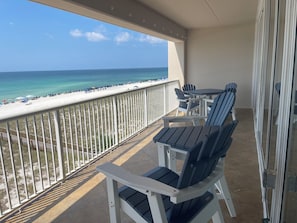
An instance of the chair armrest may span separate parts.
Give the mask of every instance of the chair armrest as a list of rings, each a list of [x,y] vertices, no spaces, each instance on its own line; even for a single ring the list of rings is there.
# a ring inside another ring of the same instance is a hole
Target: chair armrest
[[[201,196],[202,195],[212,187],[213,187],[216,182],[222,177],[224,176],[224,172],[223,161],[219,161],[214,171],[207,178],[195,185],[188,187],[184,189],[179,189],[178,193],[175,196],[171,196],[170,200],[174,203],[178,203],[183,202],[190,199]]]
[[[206,116],[183,116],[179,117],[167,116],[165,117],[163,117],[164,125],[164,127],[169,127],[169,123],[174,122],[192,122],[194,126],[195,126],[199,125],[199,121],[201,120],[205,120]]]
[[[150,178],[137,175],[133,174],[121,167],[110,163],[106,163],[102,165],[96,167],[96,170],[103,173],[108,177],[122,184],[132,188],[136,190],[145,194],[155,193],[165,195],[170,197],[171,202],[175,203],[179,203],[184,201],[189,200],[202,195],[207,191],[224,175],[223,170],[223,162],[219,162],[213,173],[201,182],[195,185],[188,187],[184,189],[177,189],[165,184]]]
[[[178,191],[179,190],[175,188],[155,180],[150,178],[133,174],[130,172],[121,167],[109,162],[102,165],[96,167],[96,170],[103,173],[104,174],[109,178],[110,178],[122,184],[130,187],[138,191],[146,194],[151,193],[156,193],[165,195],[170,196],[175,196]]]

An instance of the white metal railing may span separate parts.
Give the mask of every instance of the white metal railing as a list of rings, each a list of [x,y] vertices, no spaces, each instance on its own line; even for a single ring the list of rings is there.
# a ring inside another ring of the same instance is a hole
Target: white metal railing
[[[11,211],[58,182],[65,179],[74,172],[143,129],[177,107],[177,103],[173,89],[180,86],[177,80],[148,87],[111,95],[91,100],[73,104],[68,104],[47,110],[15,117],[0,119],[0,217]]]

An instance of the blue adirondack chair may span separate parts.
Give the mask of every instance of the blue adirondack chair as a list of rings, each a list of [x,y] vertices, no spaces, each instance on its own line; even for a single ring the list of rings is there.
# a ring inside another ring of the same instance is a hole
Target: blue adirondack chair
[[[230,91],[235,93],[236,95],[237,88],[237,84],[234,82],[232,82],[227,84],[226,83],[224,91]],[[205,110],[204,113],[207,114],[208,114],[211,109],[212,103],[215,101],[212,99],[204,99],[204,106]],[[230,112],[232,116],[232,119],[235,120],[236,120],[236,112],[234,106],[233,106]]]
[[[193,84],[184,84],[184,86],[182,88],[183,91],[189,91],[196,90],[196,86]]]
[[[175,88],[175,92],[177,96],[178,102],[179,100],[179,105],[176,114],[177,117],[179,111],[182,112],[184,112],[187,116],[192,114],[193,112],[194,111],[199,109],[199,101],[196,99],[185,95],[183,91],[177,88]]]
[[[235,102],[235,98],[236,90],[226,90],[215,98],[208,116],[206,122],[203,124],[206,126],[222,126],[225,122],[231,111],[233,107]],[[231,217],[235,217],[236,213],[225,177],[224,175],[216,184],[218,191],[219,189],[219,194],[225,201]],[[163,117],[164,123],[164,127],[169,127],[169,123],[174,122],[184,123],[191,122],[195,126],[199,125],[201,118],[206,118],[199,116],[185,116],[181,117]],[[175,165],[171,163],[177,162],[175,152],[171,152],[169,150],[167,155],[170,156],[168,161],[168,165],[174,167]],[[157,146],[161,148],[169,146],[165,144],[159,143]],[[176,169],[172,168],[174,171]]]
[[[207,135],[201,133],[201,139],[194,147],[189,149],[180,175],[165,167],[156,167],[142,176],[135,175],[111,163],[107,163],[97,167],[97,170],[107,176],[107,187],[111,222],[120,222],[120,207],[124,211],[136,222],[156,222],[160,223],[167,222],[172,223],[203,222],[207,222],[211,219],[215,222],[224,222],[220,207],[216,196],[214,196],[214,184],[218,179],[222,177],[223,172],[220,162],[220,158],[225,155],[232,142],[231,136],[237,123],[232,123],[209,132]],[[117,186],[117,182],[126,185],[118,190]]]
[[[214,125],[219,126],[223,125],[225,121],[230,113],[234,105],[236,97],[236,91],[224,91],[224,92],[218,95],[214,100],[212,104],[211,109],[207,117],[198,115],[198,116],[192,115],[194,116],[173,117],[164,117],[163,119],[164,123],[164,127],[168,127],[169,123],[182,122],[186,123],[189,122],[193,123],[193,125],[199,125],[201,120],[205,120],[206,118],[206,121],[204,125]]]

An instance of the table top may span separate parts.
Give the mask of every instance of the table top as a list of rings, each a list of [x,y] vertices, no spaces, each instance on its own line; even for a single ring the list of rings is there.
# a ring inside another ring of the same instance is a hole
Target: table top
[[[187,127],[166,127],[160,130],[159,132],[153,139],[155,143],[162,143],[170,146],[177,149],[186,151],[194,147],[204,140],[206,136],[219,129],[219,126],[189,126]]]
[[[185,91],[186,94],[201,95],[214,95],[222,93],[225,90],[221,89],[210,88],[206,88],[204,89],[198,89],[189,91]]]

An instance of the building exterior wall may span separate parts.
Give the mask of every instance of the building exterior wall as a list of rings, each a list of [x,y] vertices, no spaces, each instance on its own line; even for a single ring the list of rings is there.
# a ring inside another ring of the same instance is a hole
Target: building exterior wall
[[[187,82],[196,84],[200,88],[223,88],[227,82],[236,82],[238,85],[238,90],[236,102],[236,107],[245,108],[251,108],[252,75],[253,69],[254,32],[254,23],[237,26],[233,26],[225,27],[190,30],[188,34],[188,39],[186,52],[187,64],[185,69],[187,70],[186,78]]]
[[[172,42],[168,41],[168,79],[171,80],[179,80],[181,87],[185,82],[185,56],[185,42]]]

